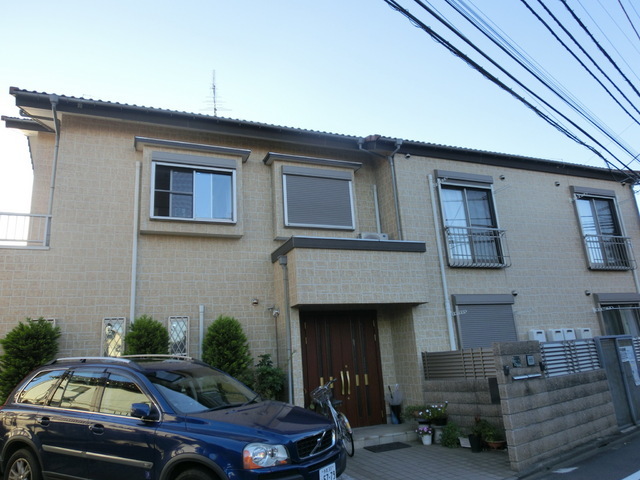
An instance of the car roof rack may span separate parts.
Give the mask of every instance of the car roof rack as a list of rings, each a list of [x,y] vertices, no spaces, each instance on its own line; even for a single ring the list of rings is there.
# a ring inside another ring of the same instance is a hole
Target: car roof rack
[[[194,361],[193,357],[188,356],[184,355],[162,354],[136,354],[132,355],[124,355],[118,358],[128,359],[133,360],[175,360],[190,361]]]
[[[52,360],[49,364],[63,363],[68,362],[77,362],[81,363],[94,362],[113,362],[128,363],[126,364],[132,363],[132,360],[121,357],[111,357],[89,356],[84,356],[82,357],[63,357]]]

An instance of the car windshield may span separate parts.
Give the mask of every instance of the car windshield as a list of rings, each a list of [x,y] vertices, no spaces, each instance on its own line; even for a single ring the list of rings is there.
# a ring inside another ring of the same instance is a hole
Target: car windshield
[[[167,402],[179,413],[194,413],[221,409],[245,404],[257,399],[256,393],[252,391],[234,378],[216,370],[203,366],[190,366],[189,368],[181,369],[155,370],[146,374],[149,380],[154,383]]]

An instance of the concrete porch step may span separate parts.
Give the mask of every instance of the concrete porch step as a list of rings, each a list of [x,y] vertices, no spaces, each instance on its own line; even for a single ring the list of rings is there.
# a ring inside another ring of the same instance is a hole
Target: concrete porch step
[[[370,446],[387,444],[394,442],[414,442],[418,440],[417,434],[415,432],[415,425],[409,424],[387,424],[365,427],[354,428],[353,431],[354,444],[356,449]]]

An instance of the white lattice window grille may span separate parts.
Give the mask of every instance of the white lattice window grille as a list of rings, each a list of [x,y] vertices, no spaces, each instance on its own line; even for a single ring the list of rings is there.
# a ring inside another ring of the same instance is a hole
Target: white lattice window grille
[[[171,316],[168,320],[169,344],[169,353],[173,355],[188,355],[189,335],[189,316]]]
[[[105,356],[118,357],[122,355],[124,351],[124,340],[126,329],[126,317],[109,317],[103,319],[102,326],[102,331],[101,354]]]
[[[44,320],[49,323],[50,323],[52,327],[56,327],[57,323],[57,319],[55,318],[45,318]]]

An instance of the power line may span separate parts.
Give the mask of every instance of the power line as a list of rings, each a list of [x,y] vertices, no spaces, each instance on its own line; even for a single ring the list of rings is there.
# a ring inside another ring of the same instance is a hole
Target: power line
[[[617,64],[595,38],[586,26],[569,6],[566,2],[566,0],[560,0],[565,7],[574,19],[581,27],[584,31],[590,38],[603,55],[607,58],[611,64],[618,72],[624,79],[634,92],[640,97],[640,93],[618,66]]]
[[[511,88],[447,40],[394,0],[384,0],[390,7],[405,16],[409,21],[429,35],[438,43],[479,72],[485,77],[513,96],[555,128],[572,140],[588,149],[602,160],[609,168],[621,170],[595,148],[582,140],[559,122],[541,110]],[[440,14],[420,0],[413,0],[433,17],[445,26],[510,79],[547,107],[552,110],[602,149],[624,167],[628,175],[638,181],[640,176],[590,134],[534,92],[479,48],[448,21],[443,18]],[[621,148],[625,149],[623,145],[617,142]],[[627,153],[632,154],[627,149]]]
[[[621,170],[595,148],[582,140],[557,121],[538,108],[521,95],[517,93],[503,82],[448,41],[394,0],[384,0],[389,6],[406,17],[415,25],[427,33],[436,41],[491,81],[509,93],[569,138],[588,149],[604,161],[610,168]],[[437,12],[427,6],[420,0],[413,0],[420,6],[449,29],[482,56],[518,85],[538,100],[563,118],[622,165],[629,169],[620,159],[585,130],[555,108],[530,89],[480,49],[448,22],[443,19]],[[640,175],[630,170],[631,175],[640,181]]]

